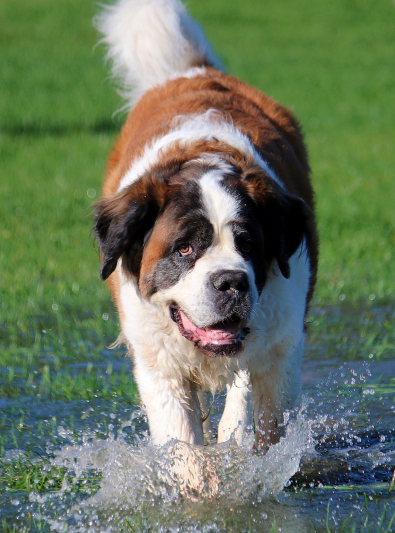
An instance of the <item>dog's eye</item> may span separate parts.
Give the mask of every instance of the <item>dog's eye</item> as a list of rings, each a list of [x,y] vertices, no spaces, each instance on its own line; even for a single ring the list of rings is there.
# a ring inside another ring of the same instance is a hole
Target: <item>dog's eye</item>
[[[247,253],[251,251],[251,244],[247,242],[246,242],[242,244],[241,247],[242,252],[243,252]]]
[[[190,255],[193,251],[193,250],[192,246],[188,244],[184,244],[184,245],[179,246],[178,251],[179,252],[181,256],[185,256]]]

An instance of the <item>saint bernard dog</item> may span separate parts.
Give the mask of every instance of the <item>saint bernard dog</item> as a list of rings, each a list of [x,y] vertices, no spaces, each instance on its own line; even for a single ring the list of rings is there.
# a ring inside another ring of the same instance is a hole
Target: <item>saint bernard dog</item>
[[[222,71],[200,26],[189,15],[179,0],[120,0],[114,5],[105,7],[97,21],[116,78],[121,82],[130,113],[109,159],[101,197],[95,208],[95,231],[102,255],[101,278],[107,280],[119,314],[122,332],[120,338],[129,348],[134,362],[134,373],[154,444],[160,445],[172,439],[201,446],[216,434],[219,443],[232,438],[241,443],[247,426],[254,423],[257,449],[264,451],[279,440],[283,431],[283,412],[292,407],[300,389],[305,315],[314,288],[317,266],[317,240],[308,157],[299,126],[291,112],[257,90]],[[210,425],[208,393],[227,389],[224,411],[217,430]]]

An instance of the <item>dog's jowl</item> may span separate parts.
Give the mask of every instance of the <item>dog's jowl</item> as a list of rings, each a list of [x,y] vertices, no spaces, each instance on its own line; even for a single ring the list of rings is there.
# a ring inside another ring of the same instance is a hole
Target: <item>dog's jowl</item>
[[[281,437],[283,412],[292,406],[299,392],[301,363],[304,345],[304,319],[315,283],[317,263],[317,240],[307,155],[298,123],[289,111],[257,90],[222,71],[202,31],[178,0],[122,0],[103,11],[97,20],[116,78],[122,82],[130,113],[109,159],[101,198],[96,207],[95,229],[102,255],[101,277],[107,280],[120,316],[121,338],[130,349],[141,400],[147,413],[152,440],[159,445],[173,439],[203,445],[205,434],[211,430],[209,418],[205,419],[208,392],[227,389],[226,405],[218,429],[218,443],[233,437],[240,443],[253,410],[258,449],[264,450]]]

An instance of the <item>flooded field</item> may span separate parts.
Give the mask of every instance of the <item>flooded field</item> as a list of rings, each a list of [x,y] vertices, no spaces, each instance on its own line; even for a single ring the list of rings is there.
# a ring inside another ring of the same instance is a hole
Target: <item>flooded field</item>
[[[395,487],[391,486],[395,464],[395,312],[392,306],[356,308],[343,306],[333,308],[313,308],[308,319],[309,334],[303,368],[303,393],[298,406],[286,418],[286,436],[263,457],[252,454],[253,433],[251,428],[241,448],[231,442],[202,449],[173,443],[158,448],[151,444],[144,415],[140,410],[131,376],[131,363],[124,357],[122,348],[110,352],[98,338],[84,343],[64,334],[59,345],[58,333],[36,342],[36,353],[29,363],[29,347],[19,347],[26,354],[26,367],[0,367],[2,394],[0,401],[0,504],[3,531],[113,532],[291,532],[390,532],[395,530]],[[186,453],[203,473],[199,483],[202,497],[194,485],[184,486],[178,474],[177,463]],[[214,400],[213,417],[218,420],[224,398],[220,395]]]

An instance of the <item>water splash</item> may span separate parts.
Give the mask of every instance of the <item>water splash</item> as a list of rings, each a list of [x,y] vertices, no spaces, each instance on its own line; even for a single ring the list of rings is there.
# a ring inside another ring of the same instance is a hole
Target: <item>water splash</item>
[[[84,531],[119,531],[120,525],[127,526],[131,513],[142,512],[147,506],[160,511],[161,516],[172,515],[172,507],[181,502],[188,507],[193,502],[226,502],[227,507],[251,500],[261,501],[265,497],[281,491],[298,469],[302,457],[312,446],[311,423],[304,414],[305,404],[295,412],[288,415],[285,435],[278,444],[271,447],[265,456],[260,456],[253,452],[254,439],[252,430],[247,431],[242,447],[232,439],[226,443],[203,448],[173,441],[163,446],[155,446],[146,435],[142,437],[134,436],[133,442],[129,442],[121,432],[118,436],[110,435],[108,439],[86,442],[80,446],[68,446],[61,449],[53,460],[54,465],[67,468],[73,479],[72,483],[65,484],[63,491],[65,496],[85,473],[93,470],[102,476],[101,487],[95,495],[66,509],[66,519],[61,521],[50,520],[52,529],[58,531],[80,532]],[[152,528],[152,515],[149,521]]]
[[[303,400],[302,406],[287,415],[285,437],[264,456],[257,456],[253,451],[253,431],[248,431],[241,448],[234,441],[202,448],[175,442],[159,447],[153,445],[148,435],[147,423],[140,412],[122,408],[116,414],[100,404],[90,414],[87,422],[83,416],[77,430],[68,428],[67,421],[56,427],[57,437],[47,443],[47,453],[42,468],[54,480],[63,479],[63,488],[52,491],[30,492],[28,499],[21,493],[2,496],[5,504],[15,509],[14,515],[22,521],[31,516],[45,524],[45,528],[64,533],[139,532],[215,533],[220,531],[270,533],[275,520],[277,530],[301,532],[326,531],[327,518],[339,531],[342,524],[351,519],[361,533],[381,520],[390,532],[394,495],[387,490],[395,467],[394,390],[391,371],[389,379],[373,378],[366,363],[338,364],[331,359],[327,364],[326,380],[322,380],[314,365],[309,378],[308,400]],[[24,451],[14,451],[5,454],[3,461],[25,462]],[[106,419],[99,423],[94,413],[101,413]],[[219,400],[218,413],[223,407]],[[322,528],[314,529],[313,522]]]

